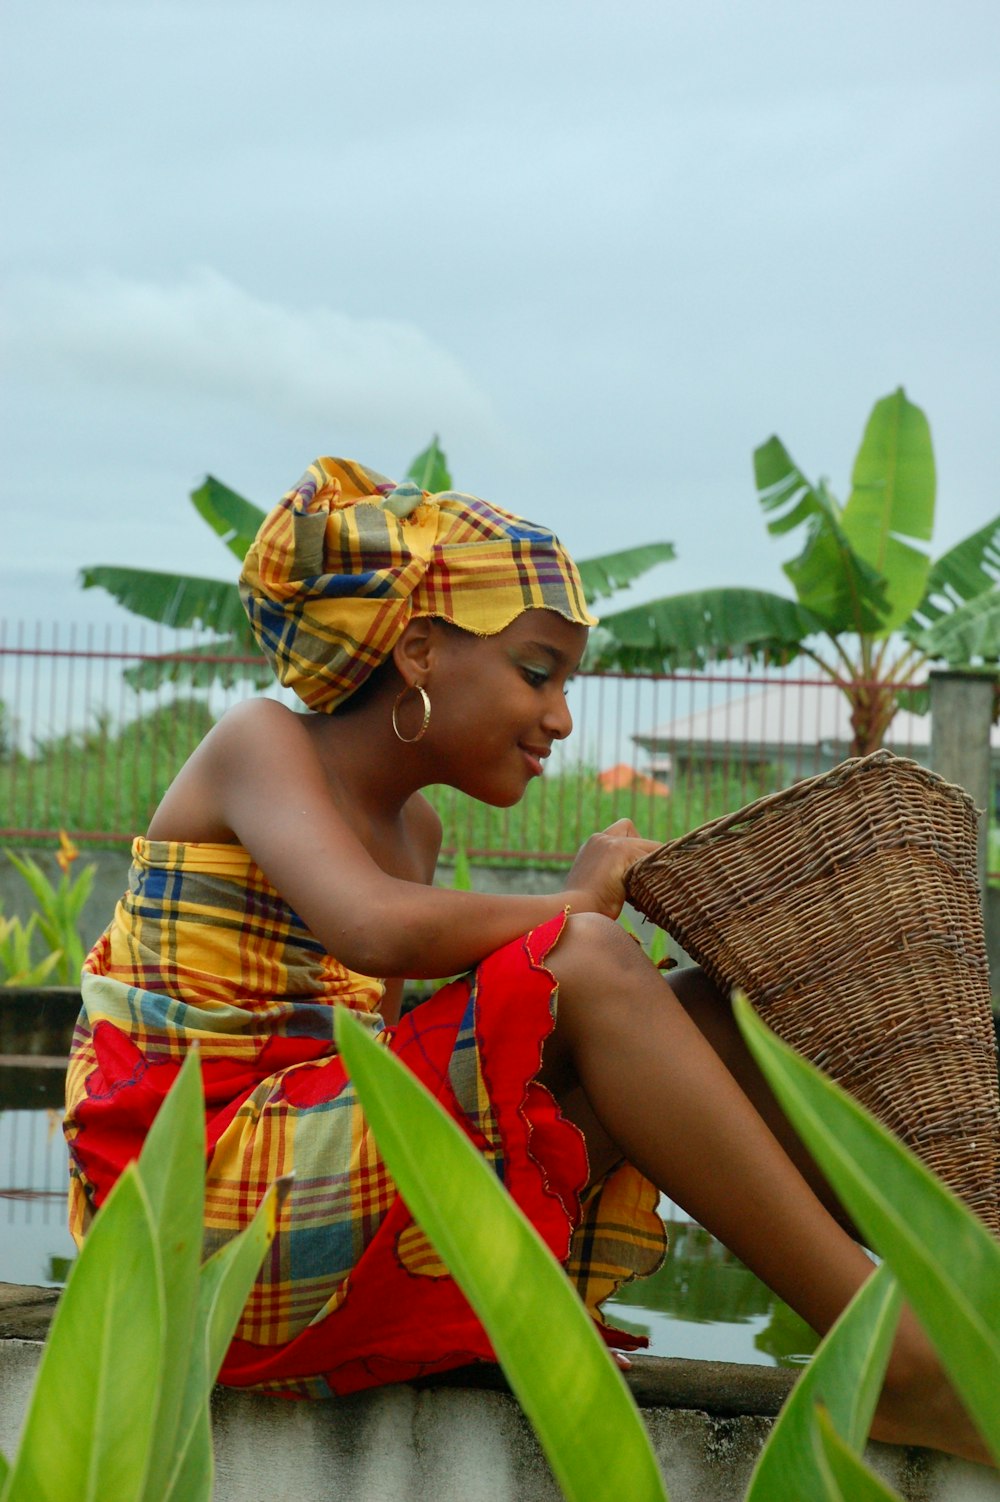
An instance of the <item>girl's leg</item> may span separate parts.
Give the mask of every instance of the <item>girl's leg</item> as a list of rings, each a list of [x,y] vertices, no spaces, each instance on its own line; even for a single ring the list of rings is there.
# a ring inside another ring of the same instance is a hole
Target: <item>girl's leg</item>
[[[541,1078],[573,1114],[573,1092],[580,1087],[601,1130],[587,1137],[595,1174],[623,1155],[727,1246],[819,1333],[825,1333],[873,1269],[869,1258],[824,1207],[744,1091],[631,938],[619,926],[594,915],[576,915],[547,962],[559,984],[557,1026],[547,1044]],[[908,1311],[900,1324],[874,1434],[899,1443],[922,1443],[985,1461],[989,1457],[943,1377],[931,1347]]]
[[[736,1022],[731,1003],[699,967],[691,966],[672,971],[669,977],[670,988],[683,1008],[729,1071],[825,1208],[857,1241],[862,1238],[829,1184],[784,1114],[744,1040]]]

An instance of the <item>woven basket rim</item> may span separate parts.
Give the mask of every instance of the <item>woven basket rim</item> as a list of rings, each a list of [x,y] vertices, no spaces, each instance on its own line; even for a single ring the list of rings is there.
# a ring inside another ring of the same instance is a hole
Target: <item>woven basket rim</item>
[[[638,876],[645,865],[656,863],[664,854],[707,843],[738,825],[751,825],[759,818],[777,808],[791,806],[807,798],[824,786],[836,788],[857,777],[882,768],[909,777],[914,777],[944,794],[963,803],[974,814],[980,812],[967,790],[947,780],[915,760],[901,756],[887,748],[881,748],[865,756],[846,759],[827,771],[760,797],[734,811],[719,816],[668,842],[642,857],[629,868],[628,877]]]

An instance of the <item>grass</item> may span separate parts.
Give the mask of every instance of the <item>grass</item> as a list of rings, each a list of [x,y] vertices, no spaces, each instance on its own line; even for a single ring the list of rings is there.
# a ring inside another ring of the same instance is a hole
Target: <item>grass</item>
[[[0,841],[17,845],[51,844],[52,832],[64,828],[78,841],[127,846],[134,834],[145,829],[167,785],[214,722],[204,701],[189,696],[160,707],[120,728],[101,718],[91,728],[41,743],[30,756],[0,752],[0,806],[5,830],[37,832],[36,836],[0,833]],[[564,866],[589,835],[623,817],[631,818],[643,836],[666,842],[775,789],[774,773],[734,762],[728,768],[682,774],[669,797],[601,788],[595,768],[576,763],[532,781],[521,803],[510,809],[489,808],[448,787],[433,787],[428,793],[443,820],[445,856],[461,850],[477,861],[518,866]],[[990,829],[988,869],[1000,874],[1000,829]]]
[[[37,840],[19,836],[8,844],[52,843],[42,832],[64,829],[78,839],[90,838],[108,842],[115,836],[124,843],[146,828],[164,790],[213,723],[213,717],[203,702],[194,698],[177,700],[117,729],[102,717],[92,728],[50,740],[36,747],[33,755],[14,754],[0,760],[0,803],[6,829],[40,832]]]
[[[730,770],[695,775],[681,783],[670,796],[642,794],[625,789],[606,791],[599,783],[596,769],[580,768],[545,775],[531,784],[520,803],[509,809],[490,808],[450,788],[434,787],[427,793],[443,819],[445,852],[460,849],[477,858],[488,852],[501,862],[541,865],[566,863],[590,834],[623,818],[630,818],[644,837],[667,842],[774,789],[766,774],[733,766]]]
[[[5,836],[19,846],[51,841],[51,832],[64,828],[79,842],[126,843],[145,828],[166,786],[214,721],[202,700],[183,697],[117,729],[104,718],[88,729],[44,742],[29,756],[17,754],[0,759],[0,802],[6,830],[38,831],[35,842],[28,835]],[[745,770],[735,765],[728,771],[693,775],[670,796],[641,795],[629,790],[606,791],[600,786],[596,769],[577,765],[532,781],[522,802],[507,810],[487,807],[448,787],[430,788],[429,795],[443,819],[445,853],[463,850],[474,857],[518,865],[563,865],[590,834],[628,816],[645,836],[661,840],[673,838],[770,790],[760,769]]]

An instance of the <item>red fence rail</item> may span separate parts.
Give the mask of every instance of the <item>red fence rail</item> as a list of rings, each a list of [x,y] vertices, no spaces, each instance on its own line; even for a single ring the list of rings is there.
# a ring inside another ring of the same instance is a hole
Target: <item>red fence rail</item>
[[[430,790],[445,823],[445,853],[462,848],[472,858],[525,863],[564,862],[593,830],[627,815],[650,837],[667,840],[778,787],[825,770],[851,753],[848,703],[835,685],[804,670],[766,672],[733,662],[706,672],[663,675],[580,674],[568,690],[576,728],[517,807],[507,810],[487,809],[449,788]],[[262,659],[214,652],[210,638],[122,628],[100,632],[55,625],[30,629],[0,625],[0,841],[10,844],[50,842],[65,828],[79,844],[124,843],[145,827],[166,785],[215,719],[237,700],[260,692]],[[900,709],[885,742],[902,754],[928,760],[929,717]],[[154,669],[177,680],[141,686]]]

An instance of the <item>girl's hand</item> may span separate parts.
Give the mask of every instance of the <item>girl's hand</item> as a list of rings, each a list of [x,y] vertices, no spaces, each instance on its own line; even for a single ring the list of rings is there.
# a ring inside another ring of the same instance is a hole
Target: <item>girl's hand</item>
[[[619,915],[625,900],[624,874],[638,859],[658,848],[658,842],[640,837],[632,821],[623,817],[604,830],[591,836],[581,848],[569,873],[567,884],[576,901],[570,904],[578,910],[597,912],[615,920]]]

